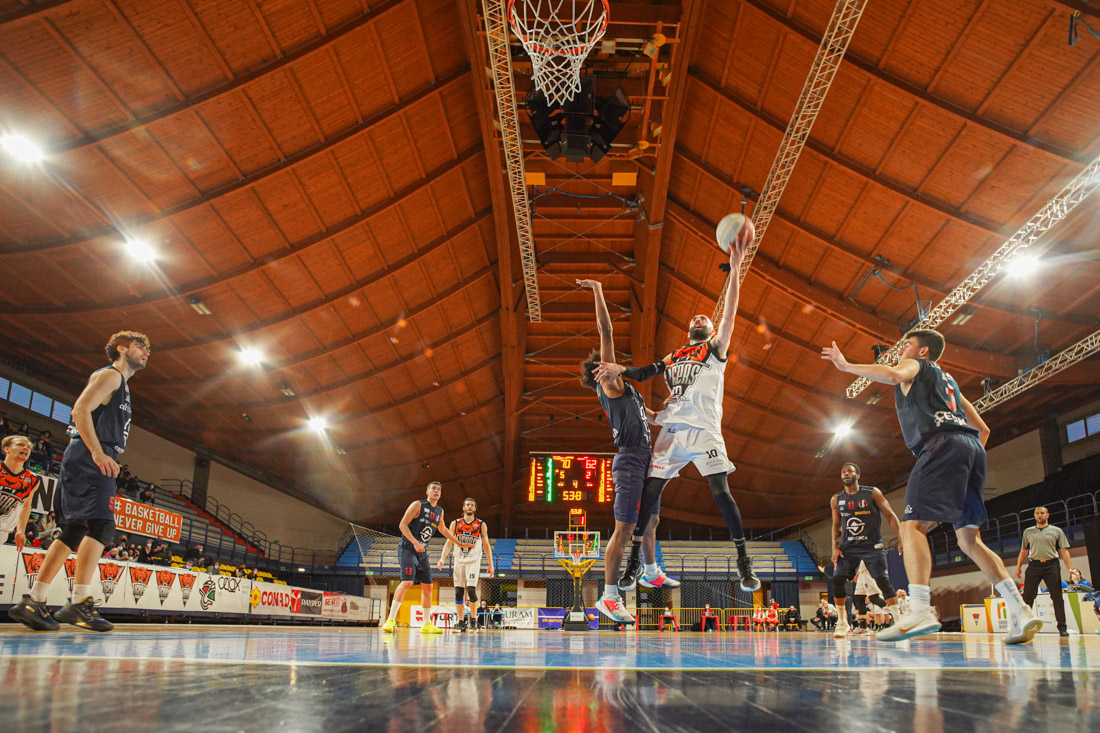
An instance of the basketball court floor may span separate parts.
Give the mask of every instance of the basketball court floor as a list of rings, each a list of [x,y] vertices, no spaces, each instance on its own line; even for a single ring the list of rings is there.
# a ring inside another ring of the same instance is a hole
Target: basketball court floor
[[[216,731],[261,730],[307,731],[384,730],[501,731],[668,731],[781,730],[908,731],[973,730],[1086,731],[1100,725],[1100,636],[1039,636],[1032,645],[1007,648],[993,635],[943,634],[890,646],[865,638],[836,640],[824,634],[602,632],[504,631],[426,636],[404,630],[390,636],[373,629],[121,625],[111,634],[68,633],[34,634],[12,625],[0,628],[0,718],[4,730],[33,731],[157,730]]]

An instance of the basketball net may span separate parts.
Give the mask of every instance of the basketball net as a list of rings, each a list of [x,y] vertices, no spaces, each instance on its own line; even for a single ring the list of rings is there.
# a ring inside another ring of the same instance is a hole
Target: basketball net
[[[393,564],[397,564],[397,546],[401,538],[351,523],[350,527],[360,552],[360,565],[366,567],[381,567],[387,560]]]
[[[607,30],[609,5],[607,0],[508,0],[508,15],[510,26],[520,39],[532,62],[532,75],[536,88],[542,91],[550,105],[570,101],[581,89],[580,72],[588,55]]]

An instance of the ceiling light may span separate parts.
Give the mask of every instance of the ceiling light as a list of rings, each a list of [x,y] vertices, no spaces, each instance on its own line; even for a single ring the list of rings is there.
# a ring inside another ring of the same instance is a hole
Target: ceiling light
[[[968,322],[976,312],[976,308],[968,305],[960,308],[951,322],[951,325],[960,326]]]
[[[192,295],[187,298],[189,304],[195,312],[201,315],[212,315],[212,312],[197,295]]]
[[[318,416],[310,418],[309,423],[309,428],[315,432],[322,433],[327,429],[328,425],[327,420],[322,417]]]
[[[33,163],[41,161],[44,157],[42,149],[34,142],[22,135],[16,134],[9,134],[0,138],[0,144],[9,155],[22,163]]]
[[[283,382],[278,382],[276,386],[282,394],[283,396],[290,397],[295,396],[295,392],[287,383]]]
[[[1038,268],[1038,258],[1028,255],[1023,255],[1014,259],[1007,264],[1007,270],[1009,275],[1015,277],[1022,277],[1030,275]]]
[[[139,239],[133,239],[127,241],[126,245],[128,253],[136,260],[143,263],[149,263],[156,260],[156,252],[146,241]]]
[[[304,573],[306,572],[306,568],[302,567],[298,567],[297,570],[300,573]]]
[[[848,423],[840,423],[835,426],[834,431],[835,438],[843,438],[849,435],[852,431],[852,426]]]
[[[263,360],[263,355],[259,350],[252,348],[245,348],[240,351],[238,357],[243,364],[250,366],[255,366],[261,364]]]

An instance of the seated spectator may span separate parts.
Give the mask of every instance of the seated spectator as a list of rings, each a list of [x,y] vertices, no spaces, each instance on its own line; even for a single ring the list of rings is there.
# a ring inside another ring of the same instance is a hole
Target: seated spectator
[[[754,611],[752,618],[753,628],[754,631],[764,631],[767,615],[767,611],[762,607],[757,607]]]
[[[61,528],[56,527],[44,533],[41,542],[41,549],[47,550],[52,543],[61,535]]]
[[[701,631],[706,632],[709,628],[713,628],[716,632],[721,629],[720,620],[716,611],[707,603],[704,607],[701,618]]]
[[[503,614],[500,604],[493,605],[491,612],[491,622],[494,627],[499,628],[502,626]]]
[[[167,566],[171,564],[171,559],[172,555],[168,548],[167,543],[162,543],[156,545],[150,557],[150,564]]]
[[[203,543],[196,543],[183,554],[183,560],[190,561],[195,565],[200,566],[205,566],[204,547]]]
[[[774,604],[767,609],[765,617],[765,622],[767,630],[772,631],[777,631],[780,621],[778,613],[778,605],[773,602]]]
[[[486,600],[483,599],[477,609],[477,622],[480,627],[486,628],[490,622],[491,611]]]
[[[662,612],[662,613],[659,619],[659,631],[663,631],[666,622],[679,633],[680,630],[678,624],[678,619],[670,603]]]
[[[787,609],[784,624],[787,631],[800,631],[802,626],[799,610],[795,605],[792,605]]]
[[[153,552],[153,544],[152,540],[147,540],[138,550],[138,561],[144,563],[149,563]]]
[[[140,502],[151,505],[155,505],[155,485],[149,484],[143,488],[140,493]]]
[[[833,604],[829,603],[823,597],[820,601],[815,617],[810,621],[819,630],[829,630],[835,627],[837,621],[838,615],[836,607]]]
[[[56,518],[56,512],[50,511],[41,522],[41,529],[45,532],[50,532],[57,527]]]
[[[1073,568],[1069,570],[1069,582],[1063,581],[1063,589],[1075,592],[1081,592],[1088,593],[1093,591],[1094,589],[1090,582],[1083,578],[1080,570]]]
[[[15,432],[14,426],[9,419],[4,413],[0,413],[0,437],[5,437]]]

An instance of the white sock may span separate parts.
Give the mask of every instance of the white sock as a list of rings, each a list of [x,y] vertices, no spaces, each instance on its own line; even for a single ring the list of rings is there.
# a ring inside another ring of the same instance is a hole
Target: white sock
[[[644,563],[644,574],[646,578],[650,579],[654,578],[658,575],[659,571],[659,566],[655,563]]]
[[[1018,588],[1012,579],[1006,578],[995,585],[996,589],[1005,602],[1010,617],[1014,617],[1022,611],[1025,605]]]
[[[930,585],[920,585],[911,583],[909,586],[910,610],[911,614],[917,615],[928,611],[930,604]]]
[[[392,601],[390,610],[389,615],[387,621],[395,621],[399,610],[401,606],[401,602],[396,599]]]
[[[607,600],[622,600],[616,583],[607,584],[605,583],[603,594],[603,598]]]
[[[91,595],[90,588],[90,584],[86,585],[74,584],[71,599],[72,604],[77,604],[84,600]]]
[[[49,585],[41,580],[36,580],[29,593],[30,598],[37,602],[44,602],[46,599]]]

